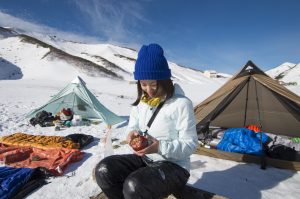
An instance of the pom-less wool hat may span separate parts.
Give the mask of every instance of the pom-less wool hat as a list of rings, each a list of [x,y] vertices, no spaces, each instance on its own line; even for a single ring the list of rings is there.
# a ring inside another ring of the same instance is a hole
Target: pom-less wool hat
[[[159,80],[170,79],[171,77],[171,72],[169,68],[168,63],[165,57],[164,58],[164,53],[162,47],[157,44],[149,44],[148,46],[144,45],[141,48],[138,54],[138,56],[137,60],[135,64],[134,79],[137,80]]]

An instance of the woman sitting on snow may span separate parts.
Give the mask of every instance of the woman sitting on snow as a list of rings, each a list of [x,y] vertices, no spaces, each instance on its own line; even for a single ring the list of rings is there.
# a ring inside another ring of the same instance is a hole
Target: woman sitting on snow
[[[163,50],[158,44],[152,44],[141,47],[135,66],[134,78],[138,81],[137,86],[138,96],[133,105],[127,130],[128,134],[127,140],[135,149],[134,154],[119,155],[115,155],[104,158],[96,167],[95,172],[97,183],[108,198],[112,199],[129,198],[133,199],[146,198],[161,198],[166,197],[171,194],[179,194],[184,187],[189,177],[190,163],[190,156],[196,148],[198,143],[192,102],[180,92],[181,90],[178,85],[174,86],[171,80],[171,73],[166,59],[163,54]],[[150,128],[148,122],[160,103],[164,103],[153,122]],[[147,137],[139,137],[140,133]],[[143,143],[135,143],[141,141]]]

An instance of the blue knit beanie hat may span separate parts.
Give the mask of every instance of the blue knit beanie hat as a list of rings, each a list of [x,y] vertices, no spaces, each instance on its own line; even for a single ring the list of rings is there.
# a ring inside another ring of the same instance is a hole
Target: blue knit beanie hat
[[[159,80],[170,79],[171,77],[171,72],[169,68],[168,63],[165,57],[164,58],[164,53],[162,47],[157,44],[149,44],[148,46],[144,45],[141,48],[138,54],[138,57],[135,64],[134,79],[137,80]]]

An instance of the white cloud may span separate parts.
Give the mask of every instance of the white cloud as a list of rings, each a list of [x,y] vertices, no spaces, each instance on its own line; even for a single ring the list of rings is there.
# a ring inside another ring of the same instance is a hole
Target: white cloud
[[[137,39],[141,37],[136,31],[136,28],[139,28],[140,24],[145,23],[143,22],[149,23],[142,14],[143,10],[140,1],[131,1],[109,0],[92,0],[88,1],[75,0],[76,4],[85,17],[86,22],[94,32],[98,33],[105,37],[109,41],[127,43],[125,42],[137,41]]]

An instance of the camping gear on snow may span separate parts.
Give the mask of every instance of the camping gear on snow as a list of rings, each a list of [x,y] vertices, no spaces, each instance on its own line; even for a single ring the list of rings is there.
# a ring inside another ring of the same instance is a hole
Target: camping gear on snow
[[[289,90],[267,75],[252,62],[248,61],[246,65],[233,77],[214,93],[194,108],[196,120],[197,129],[200,129],[206,125],[229,128],[238,127],[236,128],[244,127],[248,125],[257,125],[263,132],[294,137],[299,137],[300,131],[300,97]]]
[[[61,129],[63,126],[63,122],[60,120],[56,120],[54,121],[55,127],[55,131],[57,131],[61,130]]]
[[[226,130],[224,135],[221,141],[220,141],[216,147],[217,149],[230,152],[234,152],[246,154],[252,154],[256,155],[261,156],[263,152],[261,147],[260,140],[260,134],[246,128],[231,128]],[[268,136],[267,135],[263,133],[262,136],[263,140],[262,141],[264,145],[268,140]]]
[[[34,126],[38,124],[42,127],[51,126],[55,125],[53,123],[53,122],[55,119],[55,118],[52,114],[52,113],[42,110],[42,111],[36,113],[35,116],[36,117],[31,118],[29,122],[30,122],[30,124]]]
[[[267,133],[269,134],[266,134],[270,137],[271,141],[268,145],[269,148],[273,146],[271,145],[278,145],[280,144],[288,147],[293,148],[298,152],[300,153],[300,143],[297,143],[293,142],[293,138],[292,140],[291,138],[286,136],[281,136]]]
[[[105,136],[102,142],[101,141],[101,146],[102,150],[100,151],[103,151],[103,156],[106,157],[113,155],[114,155],[114,153],[112,143],[111,133],[111,128],[107,128],[104,130]]]
[[[72,120],[71,123],[72,126],[80,126],[82,123],[82,117],[79,115],[74,115]]]
[[[73,113],[71,109],[69,108],[64,108],[59,112],[59,116],[60,120],[64,121],[71,120],[72,120],[73,116]]]
[[[255,125],[250,125],[246,126],[246,128],[255,132],[256,133],[261,131],[259,127]]]
[[[28,182],[34,172],[34,169],[26,168],[18,168],[4,167],[0,167],[0,198],[3,199],[8,199],[13,197],[22,187],[24,185]]]
[[[289,90],[267,75],[252,62],[248,61],[244,67],[226,83],[214,93],[194,108],[198,134],[202,131],[207,132],[209,126],[213,126],[227,128],[238,128],[245,127],[249,125],[255,125],[261,129],[261,131],[278,135],[283,135],[293,137],[299,137],[300,123],[300,97]],[[262,157],[262,168],[264,168],[264,161]],[[263,144],[261,141],[261,147],[263,150]],[[259,133],[261,138],[263,133]]]
[[[294,137],[296,138],[291,138],[292,142],[296,143],[300,143],[300,137]],[[298,151],[300,151],[299,149]]]
[[[52,176],[54,176],[53,175],[49,173],[46,169],[42,168],[33,169],[34,171],[29,180],[26,184],[21,187],[17,194],[16,194],[10,199],[22,199],[29,195],[32,192],[44,185],[48,183],[46,180],[48,178]]]
[[[80,134],[71,134],[66,136],[65,135],[65,139],[70,140],[76,143],[79,143],[80,149],[84,148],[86,146],[92,142],[93,142],[94,138],[94,137],[90,135]]]
[[[26,146],[34,147],[44,149],[69,148],[72,149],[80,149],[86,146],[94,140],[94,137],[90,135],[80,134],[70,134],[66,136],[49,136],[33,135],[22,133],[19,132],[11,135],[7,136],[0,137],[0,143],[8,145],[25,147]]]
[[[267,152],[269,156],[273,158],[286,160],[291,161],[295,161],[297,153],[295,149],[281,144],[276,144],[278,145],[273,145],[269,148]]]
[[[28,168],[35,168],[42,167],[46,169],[54,175],[58,176],[63,175],[64,170],[70,163],[80,161],[83,157],[84,153],[76,149],[69,149],[65,148],[55,149],[41,149],[30,147],[8,146],[0,143],[0,161],[4,162],[4,164],[12,167],[21,168],[23,167]]]
[[[73,141],[69,139],[65,139],[65,137],[63,136],[52,136],[32,135],[19,132],[11,135],[0,137],[0,143],[4,144],[9,145],[24,147],[34,147],[42,149],[52,149],[63,148],[76,149],[80,148],[80,147],[79,143],[73,142]]]
[[[97,98],[90,92],[86,86],[85,82],[79,77],[78,77],[70,83],[63,89],[57,94],[48,102],[44,105],[32,111],[26,115],[26,118],[33,118],[40,111],[44,110],[53,114],[54,115],[64,108],[70,108],[75,115],[81,115],[81,117],[90,120],[102,121],[108,125],[114,125],[122,122],[126,120],[118,116],[109,110],[103,105],[99,102]]]
[[[195,154],[203,155],[220,159],[235,161],[237,162],[261,164],[261,156],[252,155],[248,154],[245,154],[230,152],[223,151],[211,148],[200,147],[196,150]],[[296,171],[300,171],[300,157],[298,154],[295,161],[290,161],[272,158],[271,158],[267,156],[265,157],[266,165],[276,167],[276,168],[287,169]]]
[[[82,148],[87,145],[93,141],[93,136],[89,135],[79,134],[71,134],[65,137],[61,136],[49,136],[31,135],[23,133],[16,133],[8,136],[4,136],[0,138],[0,161],[4,161],[4,164],[9,165],[13,167],[24,167],[33,168],[42,167],[46,169],[54,175],[63,175],[63,171],[66,167],[68,165],[73,162],[80,161],[83,157],[84,153],[77,149]]]

